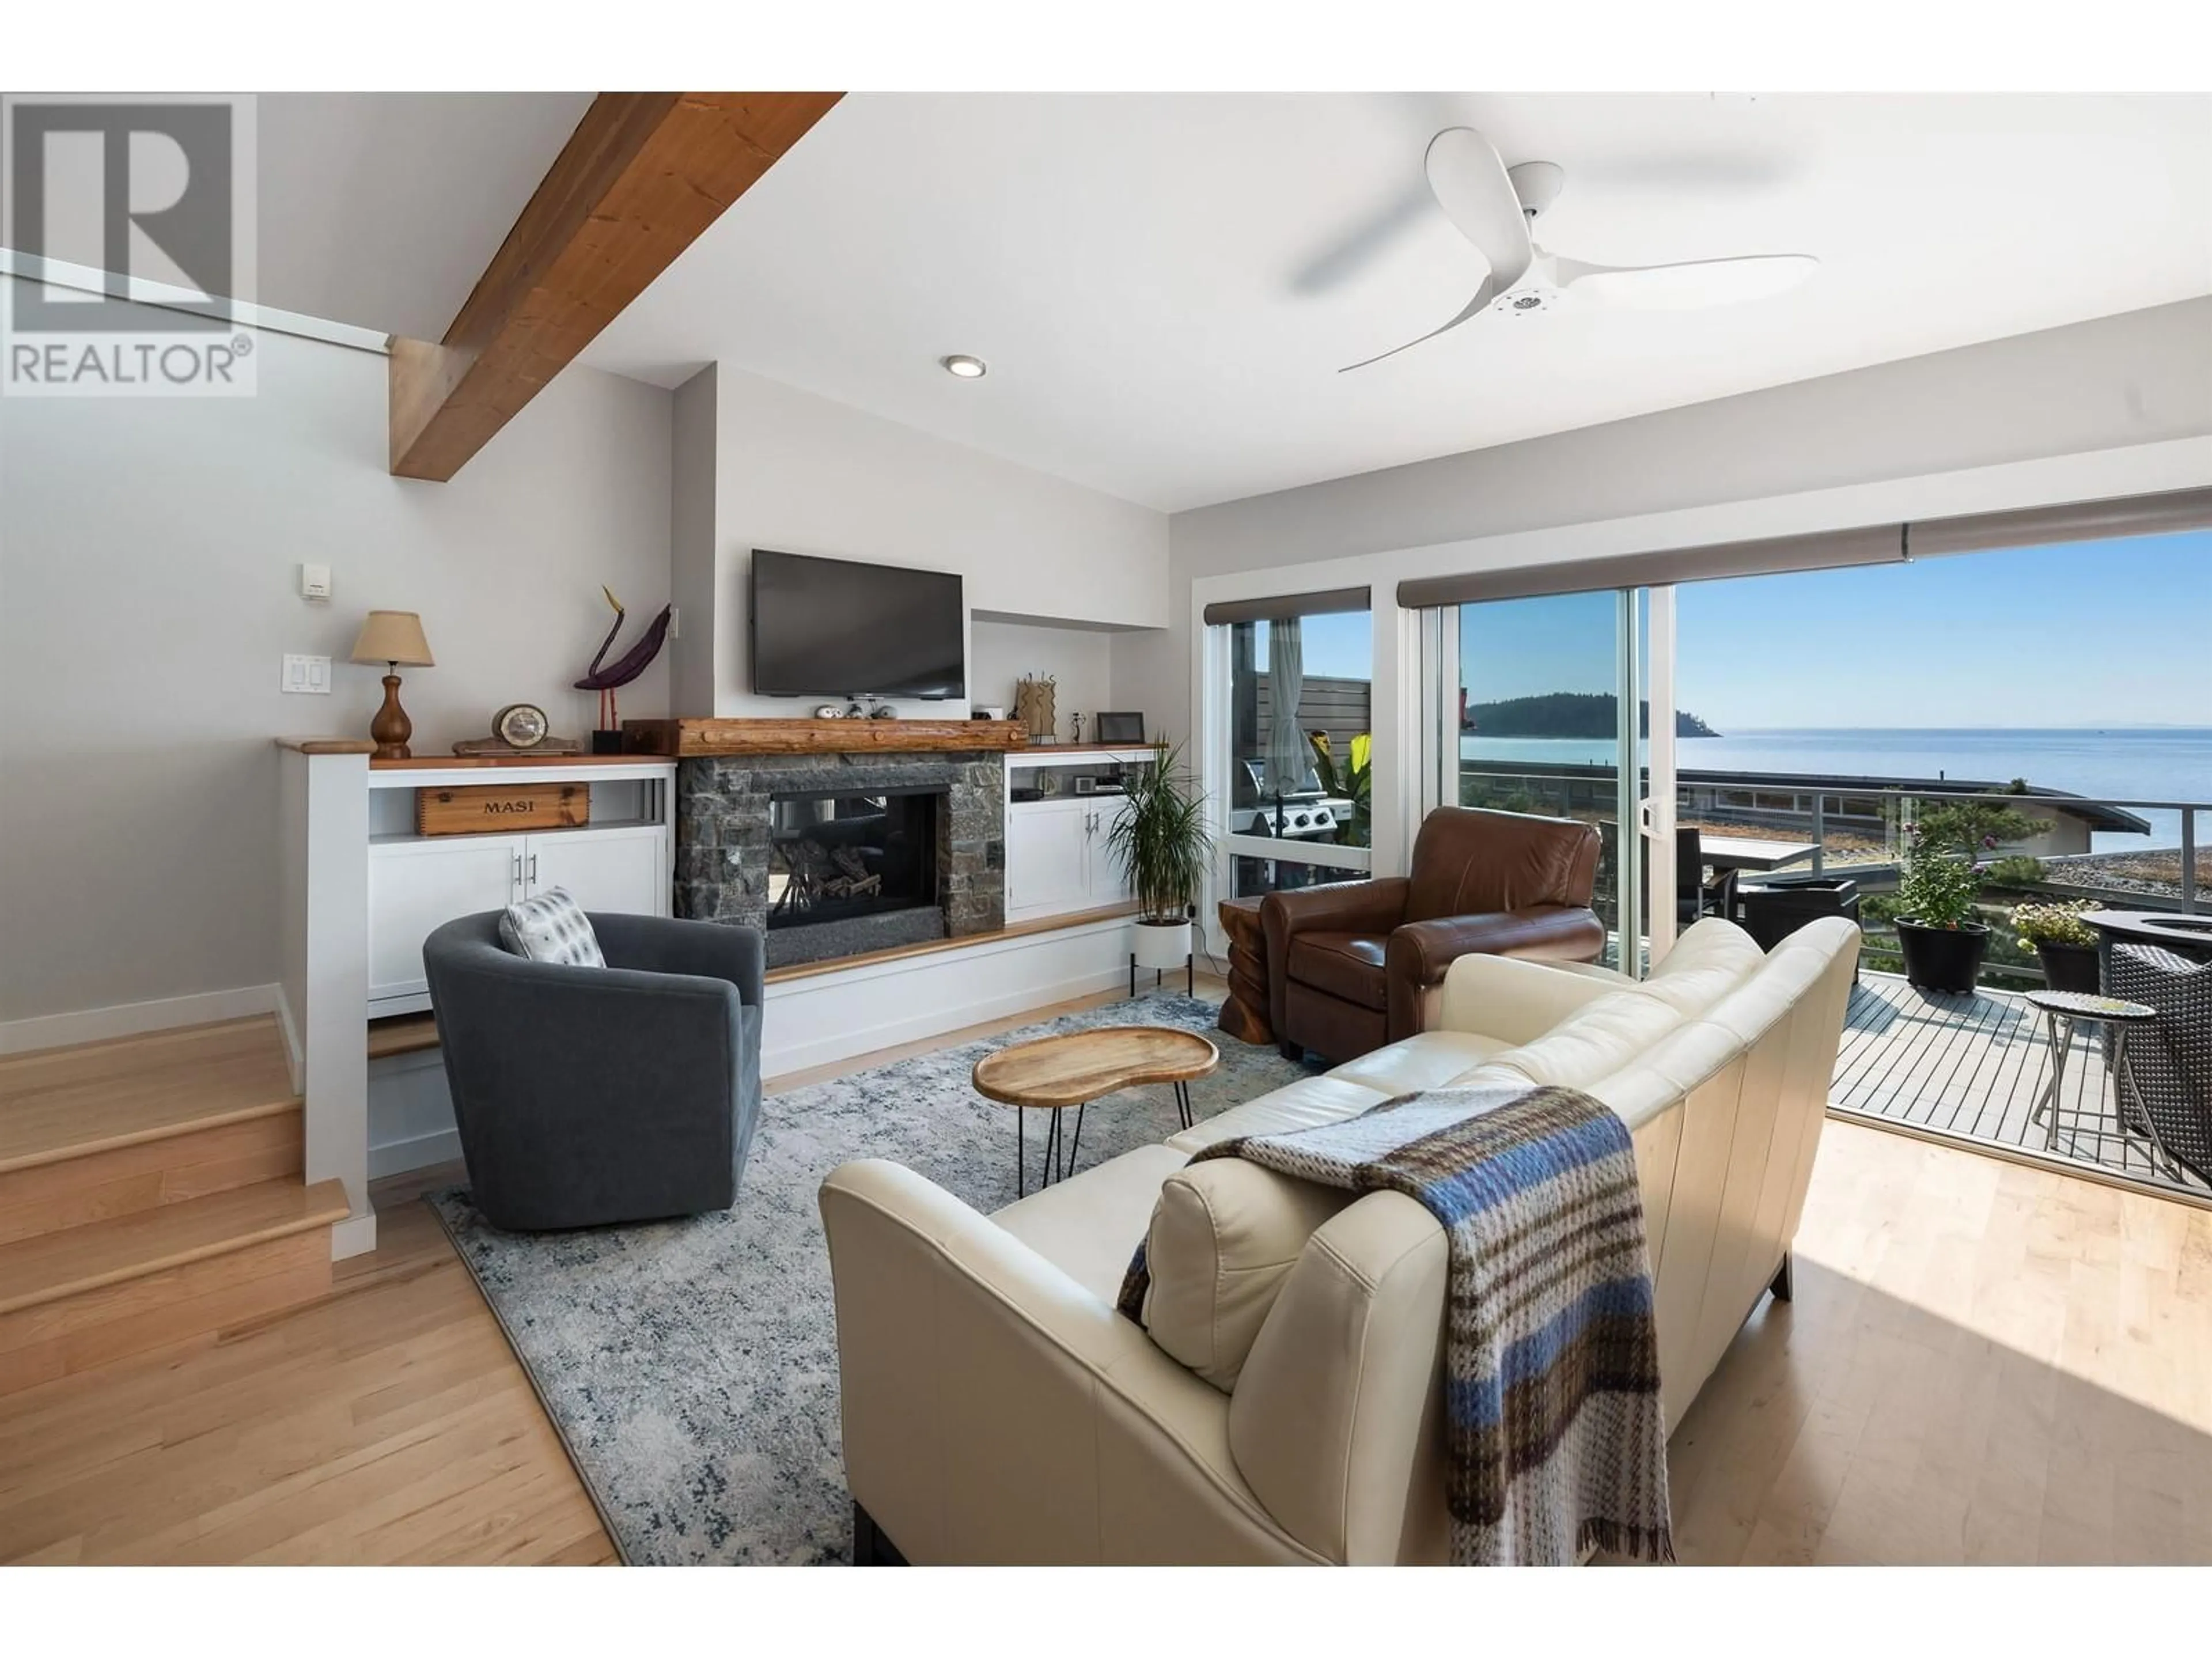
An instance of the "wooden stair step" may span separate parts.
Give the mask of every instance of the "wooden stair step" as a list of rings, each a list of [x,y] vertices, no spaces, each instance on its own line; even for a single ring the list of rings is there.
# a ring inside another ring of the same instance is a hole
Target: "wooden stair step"
[[[0,1245],[0,1316],[253,1245],[331,1225],[349,1213],[342,1182],[331,1179],[307,1186],[297,1180],[271,1180],[159,1208]]]
[[[83,1371],[125,1356],[211,1336],[228,1326],[313,1299],[331,1285],[330,1227],[349,1213],[342,1182],[270,1180],[0,1245],[0,1395]]]
[[[291,1085],[282,1036],[273,1016],[264,1016],[0,1058],[0,1175],[224,1125],[299,1111],[301,1101]]]
[[[409,1015],[390,1016],[370,1020],[368,1028],[368,1055],[371,1061],[434,1048],[440,1045],[434,1014],[425,1012]]]

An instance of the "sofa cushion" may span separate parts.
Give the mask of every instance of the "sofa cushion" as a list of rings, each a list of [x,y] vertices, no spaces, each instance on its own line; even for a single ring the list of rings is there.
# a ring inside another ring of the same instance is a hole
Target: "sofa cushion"
[[[1536,1040],[1582,1006],[1612,991],[1634,987],[1627,977],[1589,964],[1562,963],[1471,953],[1455,961],[1445,978],[1440,1006],[1431,1025],[1464,1033],[1479,1033],[1494,1044],[1493,1051]]]
[[[1143,1310],[1143,1321],[1156,1344],[1223,1392],[1231,1392],[1280,1287],[1314,1231],[1359,1195],[1287,1176],[1230,1157],[1191,1165],[1170,1176],[1162,1185],[1146,1239],[1150,1283]]]
[[[1348,933],[1317,932],[1294,934],[1286,961],[1291,979],[1356,1005],[1379,1011],[1387,1009],[1387,983],[1384,967],[1386,942],[1383,936]]]
[[[1138,1242],[1145,1236],[1162,1182],[1185,1164],[1188,1154],[1161,1144],[1141,1147],[1047,1187],[992,1214],[993,1222],[1023,1242],[1110,1306],[1115,1301]]]
[[[1684,931],[1667,956],[1636,988],[1666,1003],[1686,1018],[1695,1017],[1713,1006],[1751,976],[1765,961],[1765,954],[1748,932],[1723,918],[1704,918]]]
[[[1442,1085],[1511,1046],[1503,1039],[1468,1031],[1434,1029],[1371,1052],[1329,1072],[1329,1079],[1382,1091],[1387,1097]]]
[[[1583,1006],[1534,1042],[1505,1051],[1486,1061],[1475,1073],[1483,1081],[1519,1079],[1581,1089],[1619,1069],[1683,1022],[1675,1008],[1638,988],[1609,992]]]
[[[1342,1121],[1381,1103],[1389,1096],[1377,1087],[1347,1081],[1333,1074],[1304,1079],[1204,1120],[1170,1138],[1166,1145],[1187,1154],[1238,1135],[1275,1132]]]
[[[563,888],[557,887],[507,906],[498,921],[499,937],[507,951],[533,962],[572,966],[602,967],[607,966],[590,920]]]

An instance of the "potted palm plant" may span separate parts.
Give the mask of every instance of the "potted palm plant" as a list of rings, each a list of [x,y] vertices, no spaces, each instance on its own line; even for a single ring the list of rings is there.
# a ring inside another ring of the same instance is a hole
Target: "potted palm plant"
[[[2023,948],[2035,951],[2051,989],[2098,994],[2101,988],[2096,933],[2082,918],[2094,903],[2086,900],[2069,902],[2027,903],[2014,907],[2008,920]]]
[[[1982,880],[1980,871],[1965,857],[1927,839],[1915,826],[1905,856],[1897,896],[1896,928],[1908,982],[1924,990],[1958,994],[1973,990],[1988,944],[1990,928],[1977,918],[1975,902]]]
[[[1109,831],[1109,848],[1136,895],[1140,911],[1135,922],[1133,951],[1139,966],[1158,969],[1182,966],[1191,953],[1191,908],[1204,880],[1212,841],[1204,817],[1203,800],[1180,765],[1180,750],[1163,742],[1156,746],[1152,763],[1137,772],[1126,784],[1127,805]]]

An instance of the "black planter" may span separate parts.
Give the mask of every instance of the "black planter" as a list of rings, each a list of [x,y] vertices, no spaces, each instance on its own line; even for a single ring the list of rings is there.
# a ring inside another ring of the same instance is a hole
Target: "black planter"
[[[1929,927],[1900,917],[1895,925],[1908,982],[1922,990],[1959,994],[1973,991],[1987,946],[1990,931],[1984,924],[1972,923],[1955,928]]]
[[[2098,950],[2096,945],[2038,941],[2035,949],[2050,989],[2098,994],[2101,990]]]

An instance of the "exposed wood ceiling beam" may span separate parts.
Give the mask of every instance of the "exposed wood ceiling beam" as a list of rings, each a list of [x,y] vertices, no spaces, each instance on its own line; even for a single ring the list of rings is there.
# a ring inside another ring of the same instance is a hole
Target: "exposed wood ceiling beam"
[[[395,475],[442,482],[451,477],[738,198],[744,192],[843,95],[834,92],[599,94],[439,343],[394,337],[389,367],[391,471]]]

